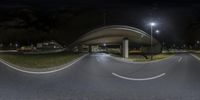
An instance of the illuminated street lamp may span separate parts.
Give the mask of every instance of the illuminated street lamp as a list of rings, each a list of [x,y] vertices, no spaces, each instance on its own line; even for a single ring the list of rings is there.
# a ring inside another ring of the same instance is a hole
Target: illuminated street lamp
[[[155,31],[157,35],[158,34],[161,32],[158,30]]]
[[[150,26],[155,26],[157,24],[153,22],[152,23],[151,21]]]
[[[150,37],[151,41],[151,61],[152,59],[152,39],[153,31],[153,27],[157,24],[153,22],[150,23],[151,29],[151,39]]]
[[[18,44],[16,42],[15,47],[18,47]]]

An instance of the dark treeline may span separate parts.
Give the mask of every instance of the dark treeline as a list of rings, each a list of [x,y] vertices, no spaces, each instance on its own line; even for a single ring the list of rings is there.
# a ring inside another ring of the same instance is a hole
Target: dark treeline
[[[66,8],[58,9],[42,10],[38,8],[28,7],[18,7],[16,8],[2,8],[0,11],[0,43],[4,43],[5,45],[11,43],[18,43],[22,45],[28,45],[44,41],[55,40],[60,43],[64,45],[68,45],[87,32],[99,27],[106,25],[127,25],[139,28],[149,33],[149,28],[141,21],[146,18],[140,16],[145,16],[146,12],[137,13],[133,13],[133,9],[116,9],[114,8],[104,9],[76,8]],[[178,34],[167,26],[167,24],[160,25],[161,29],[161,33],[159,36],[155,36],[159,41],[163,42],[163,41],[171,45],[175,43],[183,44],[187,44],[193,43],[200,38],[199,32],[200,28],[200,21],[198,20],[186,24],[187,26],[182,33]],[[182,26],[177,26],[178,31],[178,29]],[[195,19],[199,19],[196,16]],[[174,29],[176,27],[172,26]]]

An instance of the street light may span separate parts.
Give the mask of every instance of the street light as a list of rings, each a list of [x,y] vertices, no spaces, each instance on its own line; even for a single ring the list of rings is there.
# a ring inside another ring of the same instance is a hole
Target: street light
[[[161,32],[158,30],[155,31],[157,35],[158,34]]]
[[[151,44],[151,61],[152,59],[152,39],[153,31],[153,27],[157,24],[153,22],[150,23],[151,29],[151,38],[150,36]]]
[[[151,26],[155,26],[157,24],[153,22],[150,23]]]

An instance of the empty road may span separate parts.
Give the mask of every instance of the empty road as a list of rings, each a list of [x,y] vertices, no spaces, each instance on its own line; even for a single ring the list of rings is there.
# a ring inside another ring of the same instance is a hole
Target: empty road
[[[0,63],[0,100],[200,100],[200,61],[195,58],[189,54],[179,54],[167,59],[158,62],[146,63],[126,63],[112,58],[105,54],[97,53],[99,54],[91,54],[64,70],[49,74],[38,75],[32,74],[23,73],[15,70],[8,67],[2,63]]]

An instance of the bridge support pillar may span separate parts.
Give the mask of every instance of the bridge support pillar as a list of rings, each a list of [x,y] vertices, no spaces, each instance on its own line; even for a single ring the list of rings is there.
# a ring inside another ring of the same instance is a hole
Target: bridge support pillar
[[[128,58],[129,54],[129,42],[128,38],[124,38],[123,40],[122,47],[123,45],[122,52],[124,58]]]
[[[90,53],[92,53],[92,45],[90,45],[88,46],[89,52]]]

